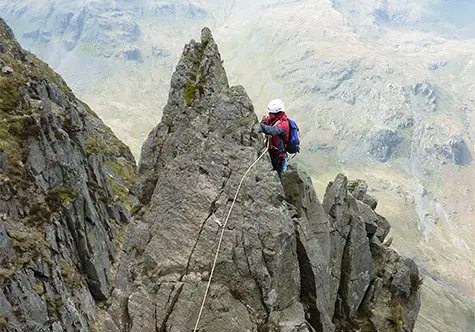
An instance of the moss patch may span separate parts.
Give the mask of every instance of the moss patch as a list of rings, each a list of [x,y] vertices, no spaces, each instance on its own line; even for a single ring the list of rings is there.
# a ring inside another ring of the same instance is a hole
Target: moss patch
[[[129,188],[135,186],[137,178],[135,167],[130,166],[124,159],[120,158],[115,161],[106,161],[104,164],[110,168],[114,174],[121,178]]]
[[[108,155],[113,155],[119,157],[128,154],[129,148],[121,141],[114,136],[112,132],[108,127],[109,130],[104,130],[104,133],[94,132],[87,135],[85,143],[86,153],[89,155],[93,154]]]
[[[6,318],[2,316],[0,316],[0,328],[2,329],[6,328],[5,329],[7,328],[8,322]]]
[[[65,285],[70,289],[76,288],[80,286],[81,282],[81,276],[77,270],[77,268],[73,265],[69,263],[63,261],[59,263],[61,271],[61,275],[63,278]]]
[[[89,134],[86,138],[85,146],[87,154],[106,154],[108,149],[101,136],[102,135],[100,135],[96,133],[91,133],[93,134]]]
[[[118,249],[123,247],[123,244],[125,239],[125,235],[127,231],[127,225],[119,224],[118,224],[114,221],[110,221],[117,225],[117,229],[114,235],[114,243],[116,248]]]
[[[404,319],[401,306],[400,304],[395,304],[392,308],[391,312],[392,316],[390,320],[394,325],[392,330],[389,331],[392,331],[397,332],[402,331],[402,328],[404,324]]]
[[[0,111],[7,113],[13,113],[17,108],[20,104],[21,98],[20,94],[18,90],[20,86],[24,84],[24,81],[18,78],[0,77]]]
[[[23,252],[28,252],[37,251],[38,248],[44,247],[45,243],[42,233],[38,231],[34,231],[32,229],[27,231],[23,230],[8,230],[8,234],[12,240],[12,244],[18,251]]]
[[[190,106],[196,94],[196,86],[193,82],[189,81],[188,81],[185,86],[184,91],[184,95],[185,101],[187,106]]]
[[[196,96],[197,90],[201,94],[203,89],[200,80],[199,74],[200,64],[204,55],[204,51],[206,47],[210,41],[208,37],[205,36],[202,40],[202,43],[199,43],[196,45],[194,50],[184,54],[185,59],[191,62],[191,70],[189,71],[188,78],[187,82],[184,87],[184,98],[187,106],[191,106],[192,103]]]
[[[45,291],[43,283],[41,281],[32,286],[32,289],[39,295],[41,295],[45,293]]]
[[[6,280],[10,280],[13,276],[15,273],[15,271],[13,267],[12,268],[8,268],[5,266],[1,267],[0,268],[0,285],[2,285]]]
[[[77,198],[78,195],[77,192],[69,188],[61,188],[58,192],[58,198],[62,201],[63,205],[68,205]]]
[[[38,211],[40,215],[46,218],[53,212],[60,211],[64,207],[68,205],[76,199],[78,195],[76,191],[69,187],[59,187],[49,191],[47,195],[46,200],[48,206],[39,206],[37,207],[40,211]],[[44,211],[40,210],[43,209]]]
[[[83,102],[81,102],[81,103],[85,109],[87,113],[94,116],[95,117],[99,118],[97,114],[91,109],[89,105]],[[108,129],[110,130],[109,127]]]
[[[130,164],[123,158],[118,158],[113,161],[110,160],[105,162],[104,164],[108,171],[110,172],[108,180],[111,187],[114,198],[114,200],[119,200],[130,210],[131,206],[131,202],[129,200],[129,191],[136,185],[137,175],[135,165]]]
[[[109,178],[109,184],[111,185],[114,197],[114,199],[117,199],[124,203],[127,207],[129,207],[128,194],[128,189],[123,186],[123,185],[113,178]]]
[[[55,298],[53,298],[48,294],[46,292],[45,298],[47,307],[48,315],[51,320],[55,321],[59,320],[60,314],[60,310],[63,305],[62,297],[58,294],[53,297]]]
[[[201,40],[201,46],[200,44],[202,51],[203,53],[204,51],[204,50],[209,43],[210,41],[210,39],[208,35],[204,35]]]
[[[41,257],[49,261],[49,251],[46,250],[48,246],[43,235],[44,231],[40,230],[37,228],[31,227],[31,228],[19,230],[17,229],[10,229],[6,231],[11,238],[13,247],[17,250],[17,255],[11,263],[11,268],[14,269],[28,265],[33,261]]]
[[[142,210],[143,206],[141,205],[137,205],[133,207],[130,211],[131,215],[134,216],[136,215],[141,216],[143,215],[144,211]]]
[[[4,152],[7,158],[10,168],[18,168],[22,167],[22,161],[23,150],[21,144],[21,140],[15,135],[19,123],[10,117],[5,117],[5,116],[0,119],[0,150]]]

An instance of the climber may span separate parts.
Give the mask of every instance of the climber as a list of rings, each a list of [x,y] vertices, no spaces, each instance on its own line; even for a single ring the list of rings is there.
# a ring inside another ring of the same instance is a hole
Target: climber
[[[273,99],[268,105],[269,116],[264,116],[261,122],[261,129],[264,134],[271,136],[270,141],[269,153],[272,163],[273,169],[277,171],[280,179],[281,177],[281,173],[286,170],[287,164],[287,154],[285,146],[289,139],[289,123],[288,118],[285,112],[285,104],[279,99]]]

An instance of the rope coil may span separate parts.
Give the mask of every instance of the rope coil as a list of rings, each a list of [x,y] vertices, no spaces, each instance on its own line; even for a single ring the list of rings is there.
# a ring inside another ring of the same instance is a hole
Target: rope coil
[[[212,279],[217,261],[227,223],[231,214],[233,208],[241,187],[244,180],[250,171],[265,154],[269,148],[268,143],[267,146],[263,153],[252,163],[242,177],[239,184],[237,189],[235,195],[228,213],[223,225],[222,224],[222,229],[218,244],[209,278],[201,306],[193,332],[197,331],[198,327],[207,297]]]

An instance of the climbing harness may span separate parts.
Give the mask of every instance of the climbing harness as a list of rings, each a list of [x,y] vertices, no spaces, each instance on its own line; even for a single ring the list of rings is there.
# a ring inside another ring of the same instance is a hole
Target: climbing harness
[[[250,171],[257,163],[266,153],[269,149],[269,145],[267,144],[266,148],[262,154],[254,161],[244,174],[241,179],[237,189],[232,203],[222,227],[220,238],[218,244],[209,278],[203,299],[198,316],[193,332],[196,332],[201,318],[202,313],[209,290],[212,279],[217,261],[224,234],[228,220],[230,216],[242,184],[245,178]]]

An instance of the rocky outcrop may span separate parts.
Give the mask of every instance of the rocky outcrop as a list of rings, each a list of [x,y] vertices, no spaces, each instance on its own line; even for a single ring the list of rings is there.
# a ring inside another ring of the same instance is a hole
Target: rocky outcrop
[[[373,158],[381,162],[387,162],[391,158],[392,154],[396,151],[398,146],[403,140],[398,136],[396,132],[388,129],[378,131],[369,141],[369,152]]]
[[[266,159],[256,164],[243,183],[227,227],[210,290],[199,326],[200,331],[350,331],[411,331],[420,306],[418,288],[420,281],[416,265],[410,260],[406,260],[383,244],[389,231],[389,223],[375,212],[377,201],[366,193],[367,186],[358,180],[348,185],[347,178],[340,174],[328,187],[322,205],[318,200],[310,180],[303,171],[290,168],[280,183]],[[169,97],[161,122],[150,134],[142,150],[137,193],[141,204],[125,241],[116,279],[116,285],[102,329],[109,331],[192,331],[197,319],[221,230],[220,225],[226,217],[238,184],[247,168],[263,151],[264,143],[251,102],[242,87],[229,87],[218,49],[209,30],[204,28],[199,42],[191,41],[185,48],[172,79]]]
[[[76,99],[62,79],[35,57],[22,49],[4,21],[0,19],[0,67],[10,67],[12,71],[3,71],[0,80],[0,331],[91,331],[98,309],[96,302],[107,300],[113,287],[114,269],[123,235],[131,217],[129,211],[133,197],[129,191],[135,180],[135,162],[129,148],[116,138],[87,105]]]
[[[330,215],[332,228],[331,233],[332,244],[331,255],[331,263],[332,287],[330,293],[331,303],[335,305],[333,313],[333,320],[338,330],[347,331],[354,329],[362,329],[366,331],[412,331],[420,306],[419,288],[421,281],[417,267],[413,261],[402,257],[383,243],[390,230],[390,225],[386,219],[374,212],[376,202],[366,192],[367,186],[359,181],[348,182],[345,176],[339,174],[334,181],[328,185],[323,202],[323,209]]]

